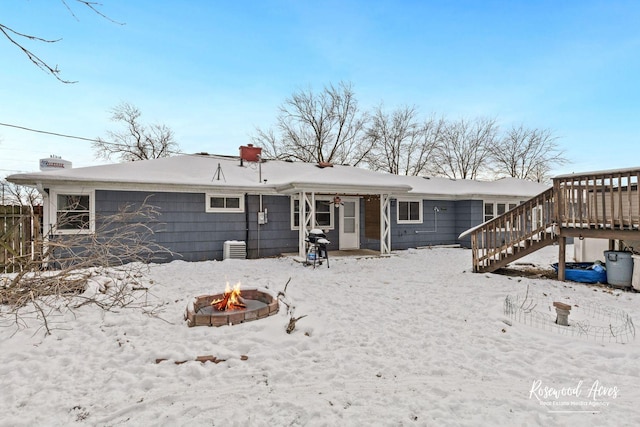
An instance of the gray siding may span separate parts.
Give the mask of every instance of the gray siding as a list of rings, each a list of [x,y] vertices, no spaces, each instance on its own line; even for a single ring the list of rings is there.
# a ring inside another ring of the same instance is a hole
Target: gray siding
[[[392,250],[401,250],[414,247],[449,244],[459,244],[465,247],[470,247],[470,237],[458,241],[458,236],[468,229],[481,223],[483,219],[483,202],[479,200],[449,201],[437,200],[423,200],[423,222],[419,224],[397,224],[397,200],[391,200],[391,242]],[[381,245],[379,239],[364,238],[364,220],[363,205],[361,205],[361,247],[366,249],[379,250]]]
[[[415,247],[445,244],[452,244],[457,243],[456,227],[455,226],[456,206],[454,202],[450,201],[443,201],[423,200],[423,222],[420,224],[397,224],[397,201],[393,200],[391,207],[391,223],[392,227],[391,244],[393,250],[400,250]]]
[[[260,196],[253,195],[248,197],[249,214],[248,257],[253,258],[276,256],[286,253],[297,253],[299,230],[292,230],[291,223],[291,202],[289,196],[262,196],[262,208],[268,210],[268,219],[267,224],[258,225],[257,214],[260,208]],[[334,206],[334,230],[328,230],[327,239],[332,242],[329,246],[329,250],[337,248],[339,232],[338,213]]]
[[[96,212],[98,225],[101,217],[116,214],[123,205],[139,205],[145,201],[158,209],[159,217],[150,225],[154,230],[153,241],[173,252],[175,256],[163,255],[160,261],[179,259],[188,261],[219,260],[223,258],[224,241],[238,240],[247,242],[247,255],[250,259],[298,252],[298,231],[291,229],[291,206],[289,196],[262,196],[262,208],[268,210],[268,222],[259,226],[257,215],[260,208],[260,195],[245,195],[245,213],[205,213],[206,198],[204,193],[182,193],[96,190]],[[419,224],[397,224],[397,200],[391,200],[391,240],[392,250],[401,250],[413,247],[459,243],[468,248],[470,242],[468,237],[458,242],[458,234],[482,222],[484,205],[479,200],[447,201],[423,200],[423,222]],[[364,231],[365,223],[364,203],[361,199],[360,206],[361,247],[376,250],[380,248],[380,239],[367,238]],[[332,242],[329,246],[329,251],[339,248],[339,221],[338,208],[334,208],[334,230],[328,231],[327,238]]]
[[[260,195],[245,195],[245,213],[205,213],[205,193],[179,193],[96,190],[96,208],[97,216],[107,216],[116,214],[123,205],[139,205],[145,201],[156,208],[160,214],[156,221],[151,225],[154,230],[152,240],[173,252],[175,256],[162,255],[159,261],[167,261],[178,259],[187,261],[218,260],[223,259],[224,242],[228,240],[247,241],[247,258],[253,258],[275,256],[285,253],[298,251],[298,230],[291,230],[290,198],[286,196],[262,196],[262,208],[268,210],[267,223],[259,226],[257,214],[260,208]],[[337,228],[328,232],[327,237],[337,246],[338,232]]]
[[[267,210],[267,224],[258,225],[257,214],[260,208],[260,196],[252,195],[247,197],[248,203],[248,219],[249,231],[247,248],[248,258],[256,258],[274,256],[289,252],[298,252],[298,230],[291,230],[290,198],[287,196],[262,196],[262,208]],[[245,236],[240,240],[246,240]]]
[[[456,202],[456,233],[458,236],[465,231],[484,222],[484,206],[482,200],[463,200]],[[471,244],[470,236],[466,236],[458,241],[463,247],[470,248]]]
[[[139,205],[146,200],[148,204],[157,208],[159,216],[153,224],[149,224],[156,231],[150,238],[155,242],[173,252],[175,256],[163,255],[163,261],[168,261],[174,259],[181,259],[187,261],[196,261],[216,259],[222,259],[224,240],[244,240],[246,236],[246,221],[244,213],[205,213],[205,193],[176,193],[96,190],[96,219],[98,224],[100,216],[116,214],[123,205]]]

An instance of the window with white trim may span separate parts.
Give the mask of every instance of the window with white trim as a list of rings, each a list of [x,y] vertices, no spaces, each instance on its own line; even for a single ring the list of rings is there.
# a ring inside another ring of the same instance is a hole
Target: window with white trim
[[[485,222],[503,214],[508,211],[516,207],[519,203],[511,202],[484,202],[484,220]]]
[[[423,204],[421,200],[397,200],[397,224],[423,223]]]
[[[50,196],[51,200],[52,213],[49,219],[53,222],[52,227],[54,234],[88,234],[95,232],[95,223],[94,219],[95,215],[94,192],[79,191],[59,192],[52,191]]]
[[[334,219],[333,198],[321,197],[315,197],[315,223],[314,227],[325,229],[334,229]],[[291,228],[294,230],[299,229],[300,223],[300,206],[299,199],[295,197],[291,197]]]
[[[228,212],[240,213],[244,212],[244,195],[232,195],[210,194],[206,194],[206,213],[217,213]]]

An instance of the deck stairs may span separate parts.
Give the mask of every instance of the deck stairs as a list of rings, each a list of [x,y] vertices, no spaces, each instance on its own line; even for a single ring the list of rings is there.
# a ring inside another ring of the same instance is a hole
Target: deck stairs
[[[518,259],[553,243],[557,241],[555,225],[552,219],[553,210],[553,187],[521,204],[497,217],[463,233],[461,237],[470,234],[472,243],[474,272],[492,272]]]
[[[614,242],[640,242],[640,167],[560,176],[554,178],[552,187],[501,215],[464,232],[460,237],[470,235],[472,251],[474,272],[492,272],[522,257],[559,241],[559,279],[564,280],[564,269],[566,238],[592,238],[609,239],[611,248]]]

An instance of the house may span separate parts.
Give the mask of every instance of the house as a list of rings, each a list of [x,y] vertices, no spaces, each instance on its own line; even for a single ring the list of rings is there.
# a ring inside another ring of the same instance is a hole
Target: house
[[[546,189],[545,185],[509,178],[489,182],[429,177],[398,176],[350,166],[259,159],[260,147],[240,146],[240,156],[209,155],[205,153],[99,166],[44,171],[11,175],[7,181],[37,188],[44,198],[43,229],[47,236],[97,233],[102,218],[115,215],[121,206],[146,202],[156,207],[160,214],[153,240],[176,254],[161,260],[168,261],[174,258],[192,261],[223,259],[226,241],[246,241],[246,256],[252,259],[294,252],[304,256],[306,229],[321,228],[331,242],[329,250],[373,249],[383,254],[412,247],[446,244],[460,244],[468,248],[471,241],[457,238],[463,231],[497,216]]]

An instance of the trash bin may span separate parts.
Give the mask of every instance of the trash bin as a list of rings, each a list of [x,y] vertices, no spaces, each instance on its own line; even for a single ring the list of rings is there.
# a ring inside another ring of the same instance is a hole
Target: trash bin
[[[640,291],[640,255],[634,255],[636,254],[632,255],[633,263],[632,285],[635,290]]]
[[[621,251],[604,251],[607,273],[607,283],[618,288],[626,288],[631,286],[631,282],[633,270],[633,261],[631,252]]]

